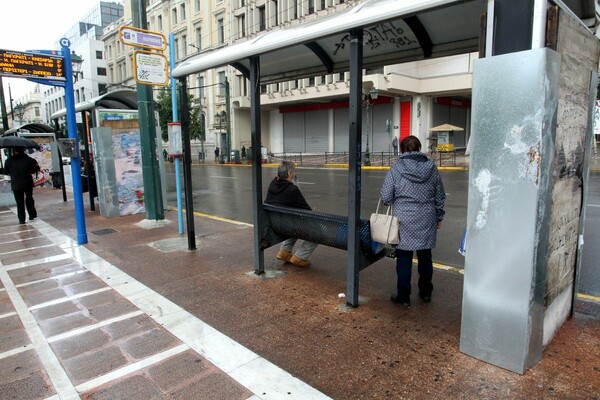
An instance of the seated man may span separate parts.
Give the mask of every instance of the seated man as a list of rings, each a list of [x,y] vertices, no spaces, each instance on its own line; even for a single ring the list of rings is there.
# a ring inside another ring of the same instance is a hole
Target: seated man
[[[296,172],[294,164],[288,161],[282,161],[278,168],[277,175],[270,184],[268,190],[265,203],[282,206],[311,210],[299,189],[293,182],[295,180]],[[297,238],[291,238],[284,241],[276,257],[278,259],[303,267],[308,267],[311,263],[308,259],[310,255],[319,244],[305,241],[293,256],[292,251]]]

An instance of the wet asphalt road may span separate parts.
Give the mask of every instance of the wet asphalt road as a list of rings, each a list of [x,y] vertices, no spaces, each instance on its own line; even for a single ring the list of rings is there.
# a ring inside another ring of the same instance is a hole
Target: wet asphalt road
[[[252,223],[252,188],[251,167],[207,166],[193,166],[192,182],[194,201],[194,211],[244,222]],[[444,183],[447,196],[446,205],[446,215],[442,228],[438,234],[438,243],[433,253],[435,262],[447,265],[464,267],[464,257],[457,252],[465,226],[466,216],[468,171],[440,171]],[[298,168],[298,185],[312,209],[324,212],[341,215],[347,215],[348,203],[348,171],[340,169]],[[387,171],[375,171],[363,170],[362,177],[361,216],[367,219],[376,208],[380,189]],[[176,207],[176,203],[174,168],[172,164],[166,164],[167,178],[167,205]],[[263,167],[263,201],[269,184],[276,173],[276,168]]]

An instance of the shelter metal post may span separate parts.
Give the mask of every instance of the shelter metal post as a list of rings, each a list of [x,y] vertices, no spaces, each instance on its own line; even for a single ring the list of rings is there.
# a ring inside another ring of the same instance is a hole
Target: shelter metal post
[[[262,203],[262,177],[261,154],[261,129],[260,100],[260,61],[259,57],[252,57],[250,60],[250,73],[251,127],[252,165],[252,178],[253,186],[252,190],[253,204],[254,245],[255,265],[255,274],[264,274],[264,252],[261,247],[261,242],[262,234],[265,224],[264,220],[265,216]]]
[[[63,198],[63,201],[66,202],[67,200],[66,189],[64,173],[64,167],[62,161],[62,154],[59,147],[57,145],[57,150],[59,162],[59,167],[61,179],[61,186]],[[59,124],[58,119],[54,119],[55,129],[56,133],[60,132],[60,128]]]
[[[81,112],[82,122],[82,126],[84,147],[85,167],[85,171],[87,178],[89,200],[90,202],[90,210],[95,211],[94,197],[92,187],[92,178],[90,174],[92,172],[90,160],[89,143],[89,127],[86,110]]]
[[[359,269],[358,262],[360,255],[360,234],[361,178],[362,126],[362,112],[361,108],[362,90],[363,31],[359,29],[350,31],[350,77],[349,112],[349,165],[348,188],[348,260],[346,278],[346,287],[347,305],[354,307],[359,305],[358,291],[359,285]]]
[[[195,237],[194,217],[193,212],[193,194],[191,172],[191,161],[190,126],[186,76],[180,79],[180,107],[181,113],[180,118],[181,122],[183,149],[183,163],[185,190],[186,216],[187,224],[188,250],[196,250]]]

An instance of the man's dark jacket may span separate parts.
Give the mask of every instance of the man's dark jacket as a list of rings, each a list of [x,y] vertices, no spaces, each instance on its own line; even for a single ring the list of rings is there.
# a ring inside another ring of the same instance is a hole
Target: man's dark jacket
[[[6,160],[4,168],[4,173],[11,176],[11,189],[14,191],[21,191],[33,188],[33,179],[32,174],[40,171],[40,168],[36,160],[25,154],[15,154]]]
[[[275,177],[269,186],[266,198],[265,203],[281,206],[311,210],[311,208],[308,204],[297,186],[287,180]]]

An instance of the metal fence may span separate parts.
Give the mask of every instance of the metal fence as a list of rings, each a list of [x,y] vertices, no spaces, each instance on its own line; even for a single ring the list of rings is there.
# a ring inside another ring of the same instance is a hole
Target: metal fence
[[[322,165],[333,164],[349,164],[349,153],[346,152],[300,153],[271,153],[269,157],[269,162],[276,163],[283,161],[291,161],[302,166]],[[397,157],[391,152],[370,152],[369,157],[371,166],[389,166],[394,163]],[[362,152],[362,164],[365,165],[366,157],[366,153]]]

